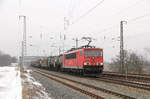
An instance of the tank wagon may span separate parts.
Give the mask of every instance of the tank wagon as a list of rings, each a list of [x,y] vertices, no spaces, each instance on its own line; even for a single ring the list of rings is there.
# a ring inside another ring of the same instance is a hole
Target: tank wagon
[[[47,68],[48,64],[47,57],[43,57],[39,60],[40,66],[40,67],[45,68]]]
[[[37,60],[31,61],[30,65],[32,65],[30,66],[40,67],[40,60],[39,59]]]
[[[79,48],[75,48],[68,51],[61,55],[57,56],[51,56],[46,58],[42,60],[40,60],[40,66],[44,68],[47,68],[51,70],[62,71],[69,72],[73,72],[84,75],[86,74],[91,75],[96,75],[102,73],[103,69],[103,49],[99,48],[95,48],[94,46],[83,46]]]
[[[49,68],[51,70],[60,71],[62,64],[62,55],[58,55],[60,56],[52,56],[48,57],[48,67],[46,68]]]

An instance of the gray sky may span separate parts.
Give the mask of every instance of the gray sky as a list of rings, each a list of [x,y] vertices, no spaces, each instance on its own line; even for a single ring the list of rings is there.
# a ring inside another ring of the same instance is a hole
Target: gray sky
[[[58,48],[50,48],[51,45],[55,43],[55,46],[62,46],[62,41],[59,40],[60,32],[63,36],[64,32],[67,36],[65,43],[65,48],[68,49],[73,46],[75,46],[75,42],[71,39],[78,37],[79,39],[85,36],[91,36],[96,39],[92,44],[104,49],[105,60],[108,61],[113,57],[119,52],[119,41],[117,41],[119,34],[119,29],[120,21],[125,20],[129,22],[124,26],[124,33],[125,49],[132,50],[142,54],[144,53],[144,48],[150,47],[150,28],[149,30],[150,22],[150,0],[106,0],[96,8],[89,13],[82,17],[86,12],[100,2],[102,0],[0,0],[0,46],[1,44],[0,50],[1,50],[14,56],[19,56],[21,52],[21,45],[22,37],[21,28],[18,23],[19,23],[18,16],[21,15],[27,15],[27,35],[28,51],[28,55],[49,55],[52,51],[54,55],[58,52]],[[64,26],[64,16],[68,19],[71,25],[68,26],[66,31],[63,30]],[[79,45],[85,44],[86,43],[80,40]],[[29,44],[33,44],[35,46],[30,48]],[[50,37],[55,37],[55,39],[51,40]],[[40,39],[40,35],[42,32],[42,39]],[[112,38],[116,38],[113,42]],[[30,35],[33,38],[29,38]],[[80,19],[76,21],[79,17]],[[45,52],[42,51],[45,50]]]

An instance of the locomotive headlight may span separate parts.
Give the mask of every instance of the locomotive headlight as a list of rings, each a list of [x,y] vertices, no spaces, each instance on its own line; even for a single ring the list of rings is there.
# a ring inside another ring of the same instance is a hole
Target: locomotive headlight
[[[100,63],[100,65],[103,65],[103,63]]]
[[[97,65],[103,65],[103,63],[99,63],[98,61]]]
[[[84,65],[87,65],[87,63],[84,63]]]
[[[90,65],[90,63],[88,62],[84,62],[84,65]]]
[[[102,64],[98,62],[97,65],[101,65]]]

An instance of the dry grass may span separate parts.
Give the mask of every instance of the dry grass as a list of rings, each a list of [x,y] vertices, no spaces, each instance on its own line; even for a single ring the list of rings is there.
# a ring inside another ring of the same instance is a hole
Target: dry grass
[[[36,85],[31,82],[27,80],[28,78],[26,75],[27,73],[28,72],[21,69],[21,73],[22,83],[23,88],[22,89],[22,93],[23,99],[35,99],[36,97],[41,98],[39,97],[44,96],[44,93],[40,91],[45,89],[41,86]],[[32,79],[33,81],[35,80],[33,79]]]

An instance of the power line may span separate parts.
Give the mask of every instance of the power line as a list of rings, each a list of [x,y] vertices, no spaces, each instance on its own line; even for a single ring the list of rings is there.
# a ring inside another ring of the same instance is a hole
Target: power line
[[[74,24],[87,15],[91,12],[101,4],[105,1],[103,0],[101,1],[95,5],[95,6],[90,9],[85,13],[78,18],[73,22],[72,21],[71,25]],[[116,14],[122,13],[124,11],[128,9],[136,6],[136,5],[142,3],[140,2],[144,0],[138,0],[138,1],[134,3],[134,4],[129,6],[124,9],[121,10],[117,13]]]
[[[145,17],[150,16],[150,12],[148,13],[147,13],[141,16],[139,16],[129,20],[128,22],[131,22],[136,21]]]
[[[74,5],[73,0],[68,0],[70,1],[68,7],[69,9],[67,13],[68,13],[69,16],[72,12],[74,8],[74,6],[73,3]],[[71,7],[72,5],[73,7]]]
[[[101,1],[95,5],[95,6],[90,9],[85,13],[78,18],[73,22],[69,25],[72,25],[76,23],[87,15],[91,12],[101,4],[105,1],[103,0]],[[137,17],[128,21],[128,22],[135,21],[142,18],[150,15],[150,13],[147,13],[147,14]],[[136,5],[140,3],[142,0],[138,0],[140,1],[135,2],[133,5],[126,8],[124,10],[131,8],[131,7]],[[105,31],[111,28],[116,27],[116,24],[115,26],[113,25],[114,26],[101,30],[104,31]],[[120,10],[120,12],[121,12],[121,11]]]
[[[138,1],[131,5],[123,9],[122,9],[115,14],[119,14],[122,13],[128,9],[132,8],[141,3],[142,2],[144,1],[142,0],[138,0]]]
[[[103,0],[102,0],[94,6],[85,13],[79,17],[73,22],[70,24],[73,25],[74,24],[86,16],[90,13],[101,4],[105,1]]]
[[[150,16],[150,11],[149,13],[136,17],[132,19],[127,20],[128,23],[136,21],[148,16]],[[100,32],[106,31],[118,26],[119,25],[113,25],[109,27],[101,30]]]
[[[102,3],[105,1],[103,0],[101,1],[93,7],[90,9],[88,11],[78,18],[71,24],[70,25],[74,24],[79,21],[79,20],[83,18],[91,12],[96,8]],[[136,17],[132,19],[129,19],[128,21],[129,23],[132,22],[136,21],[145,17],[149,16],[150,15],[150,11],[149,13]],[[111,25],[113,26],[103,29],[101,29],[103,30],[99,32],[100,34],[100,32],[109,30],[119,25]],[[134,6],[140,3],[142,1],[140,0],[135,3],[134,3],[133,7]],[[129,7],[125,9],[131,8],[132,7]]]
[[[70,6],[70,10],[68,12],[68,17],[71,18],[72,17],[75,10],[75,8],[77,8],[78,6],[78,9],[81,1],[82,0],[78,0],[77,4],[71,3],[70,5],[72,5],[72,7]]]

